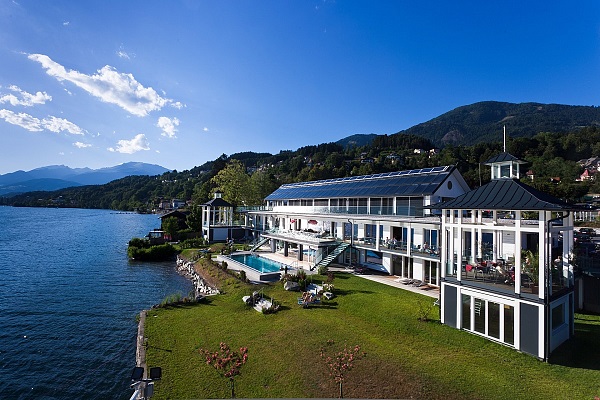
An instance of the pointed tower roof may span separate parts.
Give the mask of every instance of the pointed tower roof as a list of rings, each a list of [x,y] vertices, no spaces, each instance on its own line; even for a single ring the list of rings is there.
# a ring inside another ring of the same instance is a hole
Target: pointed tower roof
[[[497,163],[511,162],[515,162],[521,164],[526,164],[527,162],[518,158],[507,152],[503,152],[493,157],[484,163],[486,165],[491,165]]]
[[[435,209],[473,209],[496,210],[526,210],[530,211],[537,210],[574,210],[578,207],[569,204],[549,194],[542,192],[515,179],[496,179],[480,187],[453,199],[442,203],[439,203],[431,207]]]

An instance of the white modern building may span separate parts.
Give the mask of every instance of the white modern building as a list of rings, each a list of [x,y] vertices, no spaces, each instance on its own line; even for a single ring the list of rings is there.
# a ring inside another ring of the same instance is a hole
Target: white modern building
[[[470,189],[456,168],[452,166],[438,167],[317,181],[285,184],[265,198],[266,207],[247,212],[246,225],[265,241],[270,241],[272,250],[281,252],[286,256],[310,261],[316,268],[329,263],[335,259],[338,263],[363,267],[418,280],[438,286],[440,282],[440,246],[441,212],[431,211],[427,207],[464,194]]]

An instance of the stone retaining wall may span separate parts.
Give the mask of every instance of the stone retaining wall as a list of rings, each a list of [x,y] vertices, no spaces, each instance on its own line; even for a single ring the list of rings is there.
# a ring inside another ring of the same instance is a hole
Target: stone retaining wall
[[[194,262],[185,259],[177,255],[176,267],[178,272],[186,277],[191,280],[194,286],[195,292],[195,296],[204,295],[208,295],[219,294],[219,290],[208,285],[202,277],[196,271],[194,267]]]

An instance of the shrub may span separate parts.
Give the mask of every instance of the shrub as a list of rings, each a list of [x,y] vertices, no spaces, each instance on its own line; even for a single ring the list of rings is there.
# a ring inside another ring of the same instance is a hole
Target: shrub
[[[268,307],[263,307],[261,311],[262,311],[263,314],[272,314],[276,313],[279,309],[280,308],[280,304],[277,302],[273,300],[272,299],[271,305]]]
[[[302,269],[299,269],[296,274],[298,281],[301,280],[306,280],[307,276],[306,272]]]
[[[335,276],[333,272],[329,272],[328,271],[327,276],[326,282],[328,283],[332,283],[334,280]]]
[[[203,238],[190,238],[192,239],[187,239],[180,243],[180,245],[182,249],[193,248],[200,248],[206,245],[206,240]]]
[[[133,259],[141,261],[164,261],[173,259],[178,252],[176,248],[169,244],[164,244],[162,245],[158,245],[147,248],[129,247],[128,250],[128,256]]]
[[[328,267],[326,266],[320,266],[318,270],[318,274],[322,275],[326,275],[328,272]]]
[[[241,281],[246,282],[247,282],[247,278],[246,273],[244,270],[240,270],[239,273],[239,277]]]
[[[150,241],[148,239],[138,238],[134,238],[129,241],[128,246],[129,247],[144,248],[148,248],[152,245],[150,245]]]
[[[160,304],[162,306],[166,306],[168,305],[180,303],[182,300],[182,294],[180,293],[176,293],[168,296],[165,299],[164,298]]]

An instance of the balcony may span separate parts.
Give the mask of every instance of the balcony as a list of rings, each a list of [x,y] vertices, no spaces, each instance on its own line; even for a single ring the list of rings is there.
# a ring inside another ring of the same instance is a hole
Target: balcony
[[[344,206],[336,207],[322,206],[276,206],[261,210],[248,210],[251,211],[271,211],[279,213],[315,215],[371,215],[392,216],[415,217],[423,217],[423,209],[420,207],[390,207]]]

